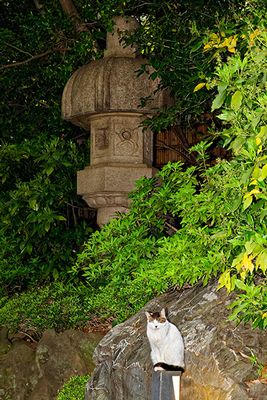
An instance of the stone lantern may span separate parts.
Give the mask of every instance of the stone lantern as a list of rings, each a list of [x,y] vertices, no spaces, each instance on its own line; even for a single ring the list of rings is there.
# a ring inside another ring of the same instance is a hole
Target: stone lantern
[[[119,212],[127,211],[129,204],[128,194],[134,187],[136,180],[143,176],[149,177],[153,176],[154,170],[152,166],[153,148],[153,139],[151,131],[142,129],[141,125],[142,121],[168,102],[168,95],[164,92],[157,92],[153,97],[153,92],[157,89],[158,81],[151,81],[146,73],[138,77],[137,72],[145,60],[137,55],[133,47],[125,47],[121,41],[121,33],[127,31],[133,31],[137,26],[136,20],[132,18],[115,17],[113,33],[107,33],[107,48],[104,53],[103,59],[93,61],[77,70],[68,81],[65,87],[62,100],[62,114],[63,118],[89,131],[91,136],[90,149],[90,165],[83,170],[78,172],[77,183],[77,191],[91,208],[97,208],[97,222],[100,227]],[[143,107],[140,106],[140,99],[152,95],[153,99]]]

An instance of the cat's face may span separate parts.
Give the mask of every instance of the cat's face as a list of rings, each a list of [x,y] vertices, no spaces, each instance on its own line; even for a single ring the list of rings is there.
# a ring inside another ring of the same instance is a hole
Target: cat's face
[[[158,330],[162,328],[167,322],[165,311],[163,308],[160,313],[156,312],[146,312],[147,320],[148,327],[154,330]]]

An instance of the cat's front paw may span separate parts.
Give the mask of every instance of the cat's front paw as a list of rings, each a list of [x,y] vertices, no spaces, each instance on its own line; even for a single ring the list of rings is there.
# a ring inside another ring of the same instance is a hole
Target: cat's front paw
[[[164,371],[164,368],[163,368],[159,366],[155,366],[154,369],[154,371]]]

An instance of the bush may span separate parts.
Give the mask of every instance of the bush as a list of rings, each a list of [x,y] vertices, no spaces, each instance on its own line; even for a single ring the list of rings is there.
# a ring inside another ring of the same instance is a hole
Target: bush
[[[237,299],[232,305],[233,310],[232,319],[251,321],[254,327],[267,328],[267,290],[266,286],[267,256],[267,230],[265,221],[267,213],[267,115],[266,75],[267,63],[266,57],[267,43],[267,30],[259,27],[248,32],[242,36],[248,43],[246,52],[242,55],[239,51],[223,65],[219,64],[216,72],[217,78],[213,81],[218,89],[218,93],[213,103],[213,109],[221,109],[218,118],[225,122],[225,128],[222,134],[240,164],[246,164],[246,170],[240,182],[240,186],[242,197],[241,213],[242,221],[235,237],[232,241],[232,246],[238,251],[234,259],[229,262],[226,270],[219,279],[219,287],[225,287],[230,291],[235,290],[239,293]]]
[[[85,386],[89,379],[89,378],[88,374],[84,376],[74,376],[69,379],[63,386],[61,390],[59,392],[56,398],[56,400],[84,400],[85,390]]]
[[[73,143],[58,139],[47,140],[44,145],[45,137],[41,134],[36,140],[15,146],[11,145],[0,146],[1,156],[1,165],[0,179],[2,183],[2,190],[0,198],[0,213],[1,217],[0,240],[0,287],[8,292],[12,292],[13,287],[24,289],[34,284],[50,281],[59,277],[67,279],[65,264],[75,259],[76,251],[93,229],[83,223],[74,223],[68,212],[67,204],[72,202],[74,194],[74,179],[77,167],[83,165],[83,155],[79,154],[77,146]],[[24,181],[19,176],[24,168],[34,175]],[[12,171],[9,167],[12,159]]]
[[[48,0],[38,8],[34,2],[27,0],[18,4],[14,2],[0,2],[1,21],[0,38],[1,55],[0,120],[1,128],[0,153],[0,290],[9,293],[54,280],[60,277],[65,279],[65,264],[75,257],[75,252],[90,233],[90,229],[73,216],[77,206],[84,206],[76,195],[75,179],[77,170],[82,169],[87,161],[88,147],[78,145],[75,139],[82,132],[63,121],[60,112],[60,101],[64,87],[73,70],[95,56],[92,37],[81,32],[76,33],[70,20],[63,12],[59,2]],[[41,57],[32,62],[31,55],[39,55],[48,52],[47,56]]]
[[[180,163],[166,165],[155,179],[144,179],[139,182],[136,191],[131,195],[132,205],[128,214],[112,221],[99,232],[94,233],[84,247],[73,270],[76,274],[82,272],[93,291],[93,306],[101,313],[115,313],[121,320],[135,312],[150,299],[172,287],[201,282],[205,284],[213,277],[219,277],[219,287],[226,287],[228,291],[236,290],[238,297],[232,305],[233,310],[232,319],[251,321],[254,327],[267,328],[266,280],[267,260],[267,231],[265,221],[267,213],[267,193],[266,189],[267,167],[267,134],[266,62],[267,32],[259,29],[243,36],[247,43],[243,56],[236,48],[225,64],[219,56],[215,79],[208,84],[217,88],[218,93],[212,104],[213,111],[222,108],[219,118],[226,123],[225,130],[214,133],[222,137],[233,153],[232,161],[218,160],[215,165],[208,167],[204,149],[209,146],[203,142],[192,148],[204,159],[201,167],[184,168]],[[168,238],[167,232],[168,227],[175,233]]]
[[[36,330],[40,332],[48,328],[53,328],[59,331],[63,329],[71,328],[85,325],[89,319],[90,304],[87,299],[91,294],[91,290],[83,286],[76,287],[70,284],[66,285],[61,283],[55,283],[47,286],[15,295],[12,298],[4,297],[0,300],[0,326],[3,325],[15,332],[20,330],[26,332],[29,330]]]
[[[225,270],[227,263],[234,258],[238,251],[230,245],[242,222],[241,210],[242,196],[239,185],[240,180],[245,171],[245,166],[235,161],[221,161],[203,173],[200,180],[197,179],[197,169],[193,167],[184,170],[181,164],[167,164],[154,180],[144,179],[138,182],[138,189],[131,195],[132,205],[128,214],[110,222],[99,232],[94,233],[86,244],[82,253],[78,255],[78,260],[73,269],[74,274],[82,272],[92,290],[93,297],[92,306],[101,314],[113,313],[120,319],[124,319],[139,309],[151,298],[177,285],[181,287],[185,284],[194,284],[200,281],[205,283]],[[173,234],[168,236],[170,229]]]

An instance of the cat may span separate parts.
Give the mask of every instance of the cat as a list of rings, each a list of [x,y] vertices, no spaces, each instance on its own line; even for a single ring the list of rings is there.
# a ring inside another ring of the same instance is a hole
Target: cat
[[[151,357],[154,369],[154,371],[166,370],[179,371],[183,372],[185,367],[184,360],[184,343],[181,334],[176,326],[168,321],[166,316],[165,309],[161,309],[160,313],[156,312],[145,312],[147,319],[147,335],[151,349]]]

